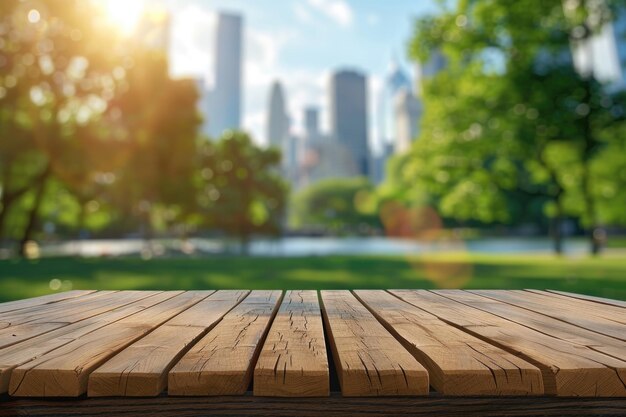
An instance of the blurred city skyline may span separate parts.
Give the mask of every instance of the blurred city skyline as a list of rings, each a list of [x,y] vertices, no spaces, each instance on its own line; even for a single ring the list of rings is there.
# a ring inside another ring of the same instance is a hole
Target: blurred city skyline
[[[304,133],[304,109],[310,106],[320,107],[320,126],[327,132],[329,128],[329,114],[328,89],[332,72],[341,69],[354,69],[366,75],[368,84],[368,109],[370,114],[376,114],[377,101],[392,62],[397,61],[412,77],[413,68],[406,58],[407,43],[411,35],[415,18],[436,11],[437,2],[402,0],[386,3],[370,0],[362,1],[338,0],[285,0],[271,1],[221,0],[135,0],[131,2],[114,0],[100,0],[121,29],[132,36],[133,26],[143,12],[167,12],[171,18],[171,28],[169,44],[170,70],[173,77],[204,78],[210,90],[213,85],[216,15],[221,12],[237,14],[243,18],[242,128],[251,133],[257,143],[266,144],[268,100],[273,80],[280,80],[285,90],[287,110],[291,119],[291,131],[296,134]],[[379,118],[370,116],[368,125],[370,144],[378,141]]]

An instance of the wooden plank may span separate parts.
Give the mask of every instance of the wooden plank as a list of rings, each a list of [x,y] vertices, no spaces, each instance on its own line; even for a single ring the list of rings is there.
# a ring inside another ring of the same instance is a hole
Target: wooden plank
[[[89,378],[88,389],[88,396],[158,396],[167,387],[167,373],[192,345],[202,337],[220,321],[222,317],[248,295],[249,291],[219,291],[165,323],[146,336],[125,349],[92,373]]]
[[[544,392],[541,371],[536,367],[507,352],[468,334],[442,321],[438,318],[403,301],[384,291],[354,291],[356,295],[382,323],[428,371],[431,385],[439,392],[449,395],[538,395]]]
[[[498,290],[485,290],[482,294],[494,299],[513,305],[537,312],[542,314],[577,326],[624,341],[626,337],[625,325],[619,321],[626,321],[626,317],[620,317],[620,314],[614,314],[612,318],[613,310],[608,314],[601,310],[613,308],[609,306],[597,304],[598,309],[591,308],[587,306],[575,305],[571,305],[540,294],[519,290],[506,291]],[[612,307],[620,313],[623,313],[619,307]]]
[[[7,348],[0,350],[0,394],[8,391],[11,373],[17,367],[40,357],[100,328],[171,298],[171,294],[158,291],[142,291],[136,302],[126,305],[122,303],[120,307],[103,314],[69,325]]]
[[[424,367],[404,348],[349,291],[321,291],[324,320],[343,396],[427,395],[429,391],[428,374]]]
[[[124,303],[130,303],[145,297],[140,291],[130,291],[119,293],[112,291],[103,291],[85,296],[66,302],[55,304],[55,308],[41,311],[37,311],[22,315],[18,314],[0,319],[0,349],[65,326],[105,312],[120,306]]]
[[[532,296],[535,299],[543,301],[549,300],[550,304],[558,305],[561,308],[578,311],[582,308],[589,314],[599,317],[611,322],[616,322],[626,326],[626,309],[616,306],[606,304],[602,304],[574,298],[539,290],[528,289],[523,291],[517,290],[517,292]]]
[[[553,290],[545,290],[548,292],[565,296],[573,298],[595,302],[597,303],[610,305],[619,307],[626,308],[626,301],[617,300],[599,297],[568,292]]]
[[[0,303],[0,313],[3,314],[9,312],[37,306],[42,306],[55,303],[93,293],[96,291],[94,290],[75,290],[71,291],[63,292],[38,297],[2,303]]]
[[[92,293],[48,304],[28,307],[13,311],[6,312],[0,315],[0,328],[4,328],[9,324],[19,324],[42,318],[47,316],[58,315],[58,313],[81,305],[86,305],[97,299],[109,296],[118,291],[94,291]]]
[[[317,291],[288,291],[285,296],[262,349],[254,373],[254,396],[299,397],[311,397],[328,396],[330,391],[330,375],[320,308]]]
[[[579,345],[569,343],[558,338],[547,335],[494,315],[454,301],[428,291],[395,290],[391,292],[402,299],[477,337],[508,351],[533,364],[541,369],[544,381],[545,393],[563,396],[626,396],[626,388],[623,381],[626,380],[626,364],[622,361]]]
[[[576,416],[615,416],[623,417],[626,406],[626,398],[595,398],[525,397],[455,397],[434,395],[421,397],[364,397],[348,398],[335,393],[329,397],[317,398],[281,398],[246,396],[196,397],[179,397],[163,396],[155,398],[95,398],[70,400],[50,399],[10,398],[0,404],[0,417],[31,416],[39,417],[64,416],[97,417],[107,416],[124,417],[146,416],[167,417],[192,417],[212,415],[228,416],[291,417],[367,416],[372,417],[422,416],[455,417],[549,416],[553,417]]]
[[[168,394],[173,395],[240,395],[246,392],[251,380],[253,368],[272,320],[277,309],[282,295],[282,291],[253,291],[247,298],[225,316],[220,323],[190,349],[168,374]]]
[[[191,292],[171,292],[172,298],[147,309],[83,336],[43,356],[14,369],[12,373],[9,388],[9,394],[15,396],[61,396],[68,397],[81,395],[86,392],[89,374],[117,353],[169,319],[197,303],[212,293],[212,291],[193,291]]]
[[[626,362],[626,343],[622,341],[578,327],[536,312],[502,302],[488,297],[488,291],[439,290],[434,292],[458,302],[498,316],[567,342],[581,345],[614,357]]]

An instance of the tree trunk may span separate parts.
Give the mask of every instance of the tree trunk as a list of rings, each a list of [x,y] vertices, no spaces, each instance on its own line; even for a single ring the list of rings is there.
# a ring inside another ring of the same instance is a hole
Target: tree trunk
[[[3,194],[2,202],[2,206],[0,209],[0,244],[3,242],[4,238],[4,227],[9,208],[11,204],[8,199],[5,199]]]
[[[552,230],[553,248],[555,254],[560,255],[563,253],[563,237],[562,232],[563,210],[562,205],[558,197],[556,202],[557,212],[555,216],[552,220]]]
[[[86,213],[87,209],[86,207],[87,203],[85,201],[79,200],[80,202],[80,209],[77,224],[77,239],[79,240],[83,240],[84,234],[83,236],[83,231],[85,227],[86,219]]]
[[[45,189],[47,184],[50,171],[49,165],[38,180],[36,184],[37,189],[36,190],[35,200],[29,212],[28,217],[27,224],[22,235],[19,245],[19,256],[26,257],[26,249],[27,243],[31,240],[36,228],[39,212],[45,193]]]
[[[27,188],[26,187],[18,191],[10,192],[7,189],[3,190],[2,199],[0,211],[0,242],[2,242],[4,238],[4,229],[9,210],[13,205],[26,192]]]
[[[41,179],[48,176],[49,172],[48,173],[49,168],[47,167],[31,181],[32,182],[18,189],[9,191],[10,177],[9,175],[5,173],[3,180],[4,189],[1,198],[2,207],[0,209],[0,242],[2,242],[4,235],[4,228],[6,220],[8,216],[9,209],[25,194],[31,189],[37,186],[37,185]]]

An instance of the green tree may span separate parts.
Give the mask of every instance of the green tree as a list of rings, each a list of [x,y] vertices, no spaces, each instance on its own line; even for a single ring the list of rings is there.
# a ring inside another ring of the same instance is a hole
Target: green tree
[[[442,51],[448,59],[448,69],[425,85],[425,114],[420,138],[415,145],[411,155],[413,161],[406,169],[406,182],[415,184],[434,196],[443,215],[463,220],[478,220],[485,223],[511,221],[511,195],[542,201],[546,214],[554,219],[553,230],[556,251],[561,252],[560,220],[567,215],[579,218],[592,234],[600,220],[591,167],[602,149],[615,139],[601,133],[605,127],[620,123],[622,119],[618,97],[610,94],[591,74],[577,72],[574,68],[570,51],[571,42],[585,42],[609,20],[619,2],[607,2],[606,7],[588,1],[566,2],[565,12],[562,2],[542,2],[535,0],[505,1],[461,0],[454,6],[445,8],[441,14],[418,21],[410,52],[415,59],[425,60],[433,50]],[[592,253],[599,251],[597,240],[592,239]]]
[[[373,228],[380,229],[381,224],[376,212],[377,202],[374,187],[367,178],[337,178],[319,181],[294,195],[292,203],[291,224],[298,228],[317,228],[322,227],[334,233],[352,233],[367,232]]]
[[[128,69],[119,93],[111,103],[108,114],[116,119],[109,122],[118,129],[115,133],[120,147],[114,150],[114,156],[118,158],[118,166],[115,175],[116,180],[112,190],[112,205],[118,208],[125,228],[132,228],[139,220],[145,237],[149,238],[156,222],[166,228],[178,222],[183,222],[185,214],[193,210],[195,200],[194,175],[197,169],[197,154],[196,141],[201,120],[197,110],[198,93],[194,81],[185,79],[176,80],[169,78],[167,58],[157,51],[139,49],[133,53],[134,65]]]
[[[0,209],[0,227],[13,206],[29,193],[31,205],[25,210],[25,224],[19,237],[22,249],[35,233],[47,188],[54,177],[71,167],[63,157],[82,139],[80,128],[88,124],[105,110],[107,98],[113,94],[117,38],[99,15],[93,3],[76,0],[44,0],[34,3],[6,1],[0,4],[0,64],[0,118],[6,122],[0,130],[0,164],[2,195],[2,205]],[[109,45],[105,50],[103,44]]]
[[[184,220],[182,215],[194,206],[195,194],[193,179],[196,168],[196,138],[199,121],[196,104],[198,97],[194,81],[169,78],[166,54],[137,40],[122,37],[112,27],[93,2],[78,0],[43,0],[35,3],[8,1],[0,4],[0,239],[9,217],[11,236],[21,241],[21,247],[36,234],[44,219],[61,224],[64,230],[100,229],[110,223],[126,231],[135,229],[139,219],[148,237],[158,216],[164,228]]]
[[[274,235],[280,233],[286,202],[287,186],[280,176],[280,153],[273,149],[266,150],[255,145],[247,134],[242,132],[226,132],[216,143],[205,139],[200,145],[199,158],[200,158],[198,179],[199,189],[197,198],[203,226],[214,228],[239,239],[243,253],[247,253],[250,238],[256,234]]]

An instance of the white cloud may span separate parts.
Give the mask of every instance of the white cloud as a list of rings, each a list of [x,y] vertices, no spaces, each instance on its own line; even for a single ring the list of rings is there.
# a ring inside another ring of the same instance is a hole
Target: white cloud
[[[352,25],[354,18],[354,12],[345,0],[308,0],[308,4],[319,12],[325,15],[333,20],[341,26],[348,27]]]
[[[196,4],[192,4],[179,10],[174,16],[170,53],[171,57],[171,71],[173,76],[204,76],[211,85],[212,81],[213,56],[212,51],[214,47],[216,18],[215,14]]]
[[[243,123],[245,131],[252,135],[252,137],[257,144],[266,144],[265,136],[266,122],[266,112],[264,108],[260,108],[253,112],[246,112],[245,114]]]

